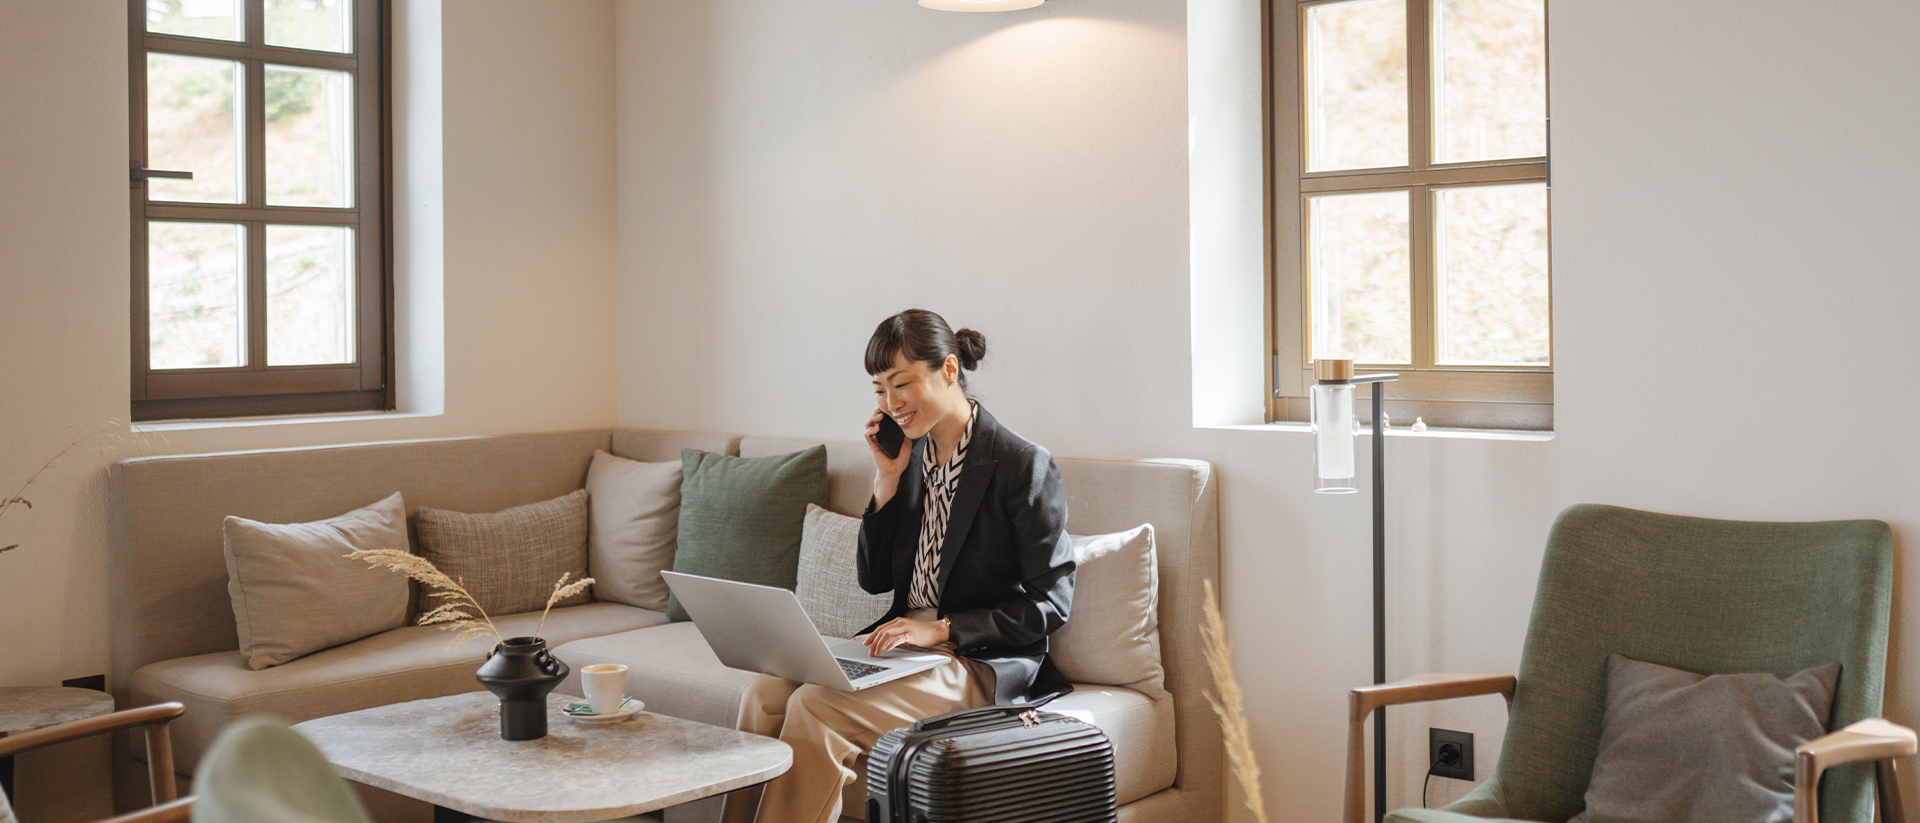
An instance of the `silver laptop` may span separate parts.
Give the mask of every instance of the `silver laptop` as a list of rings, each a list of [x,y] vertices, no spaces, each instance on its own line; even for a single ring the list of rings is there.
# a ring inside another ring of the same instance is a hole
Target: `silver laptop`
[[[862,641],[821,636],[792,590],[667,571],[661,574],[722,663],[730,667],[846,691],[860,690],[943,664],[949,656],[904,646],[877,658],[871,656]]]

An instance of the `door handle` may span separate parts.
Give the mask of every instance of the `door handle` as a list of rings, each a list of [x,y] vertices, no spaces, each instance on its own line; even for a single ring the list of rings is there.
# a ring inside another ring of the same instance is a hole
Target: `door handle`
[[[130,173],[130,189],[140,189],[144,180],[151,178],[193,179],[193,172],[152,169],[143,167],[139,161],[130,161],[129,165]]]

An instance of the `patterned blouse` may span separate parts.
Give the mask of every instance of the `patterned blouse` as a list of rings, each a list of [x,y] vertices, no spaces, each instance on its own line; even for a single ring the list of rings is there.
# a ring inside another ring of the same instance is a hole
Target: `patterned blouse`
[[[923,475],[926,486],[926,498],[907,606],[911,609],[937,608],[939,595],[937,587],[941,553],[954,496],[969,447],[974,423],[978,419],[977,406],[971,404],[970,420],[954,453],[946,463],[938,467],[933,466],[933,443],[929,437],[928,453],[923,463]]]

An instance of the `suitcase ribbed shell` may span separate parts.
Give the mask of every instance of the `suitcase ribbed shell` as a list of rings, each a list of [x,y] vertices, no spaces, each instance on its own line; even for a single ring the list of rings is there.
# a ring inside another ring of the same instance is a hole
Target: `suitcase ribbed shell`
[[[881,736],[869,754],[867,821],[873,823],[1108,823],[1117,820],[1112,744],[1100,729],[1062,715],[1019,707],[989,707],[932,718]]]

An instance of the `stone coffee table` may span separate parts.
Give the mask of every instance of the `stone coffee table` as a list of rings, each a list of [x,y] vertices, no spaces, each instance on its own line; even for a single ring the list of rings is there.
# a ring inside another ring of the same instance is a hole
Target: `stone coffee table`
[[[509,823],[585,823],[635,815],[764,782],[786,771],[791,764],[791,749],[781,741],[696,722],[644,712],[629,720],[588,726],[564,716],[564,705],[582,698],[553,694],[548,697],[548,736],[537,740],[513,742],[500,739],[498,700],[487,692],[475,692],[373,708],[299,723],[293,727],[313,741],[344,777],[435,804],[442,809]]]
[[[114,711],[113,698],[105,692],[71,687],[0,687],[0,738],[74,721],[105,715]],[[12,757],[0,758],[0,791],[11,796],[13,789]]]

